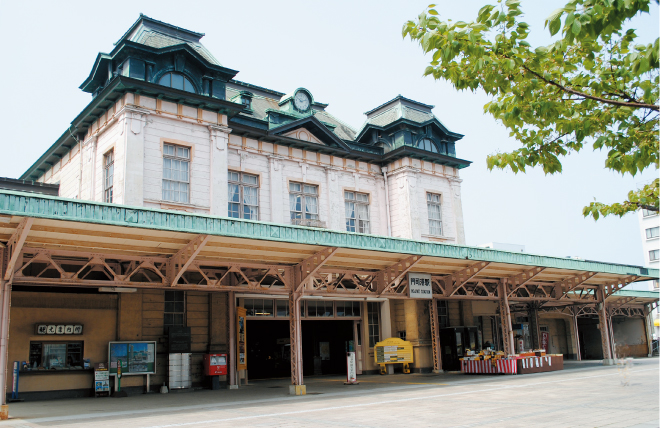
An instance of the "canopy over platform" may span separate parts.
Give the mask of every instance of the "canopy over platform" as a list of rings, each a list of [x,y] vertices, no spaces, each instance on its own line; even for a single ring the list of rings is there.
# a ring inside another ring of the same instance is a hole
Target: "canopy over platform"
[[[602,285],[607,299],[637,303],[641,296],[612,295],[629,283],[658,277],[658,270],[625,265],[514,253],[489,249],[359,234],[160,210],[131,207],[0,190],[0,242],[7,242],[9,259],[5,279],[17,284],[99,287],[124,287],[198,289],[213,291],[235,291],[286,295],[293,290],[309,295],[396,298],[407,298],[407,271],[432,274],[433,296],[440,299],[498,300],[502,282],[510,302],[540,301],[553,305],[592,304],[599,300],[596,291]]]

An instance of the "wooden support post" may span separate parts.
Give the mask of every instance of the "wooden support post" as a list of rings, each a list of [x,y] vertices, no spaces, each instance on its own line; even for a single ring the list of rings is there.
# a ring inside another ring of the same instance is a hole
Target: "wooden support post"
[[[300,301],[301,295],[292,291],[289,296],[289,316],[290,338],[291,377],[291,384],[289,388],[290,395],[306,395],[306,387],[303,382],[302,350],[301,337],[301,324]]]
[[[236,308],[234,292],[228,292],[227,301],[227,308],[229,341],[229,365],[228,369],[229,379],[228,389],[238,389],[236,366],[237,368],[237,353],[236,330]]]
[[[439,325],[438,308],[437,299],[433,298],[429,303],[430,309],[431,339],[432,338],[433,366],[433,373],[442,373],[442,364],[441,347],[439,333]]]
[[[504,353],[507,355],[511,355],[515,353],[511,317],[507,295],[508,293],[506,279],[501,279],[499,285],[499,306],[500,312]]]
[[[6,398],[7,397],[8,363],[8,345],[9,333],[10,311],[11,286],[9,282],[0,278],[0,367],[0,395],[1,393],[0,419],[8,419],[8,410]]]
[[[644,318],[645,332],[647,341],[648,353],[648,357],[652,357],[653,350],[652,345],[652,335],[653,317],[653,313],[651,307],[652,306],[648,304],[644,304]]]
[[[610,332],[605,299],[605,291],[603,286],[598,286],[599,302],[597,306],[597,311],[599,319],[599,327],[601,336],[601,340],[603,356],[603,365],[612,365],[613,363],[612,354],[610,346]]]
[[[579,331],[577,317],[577,311],[578,309],[574,307],[572,311],[573,312],[572,317],[575,335],[575,341],[576,357],[578,361],[581,361],[581,352],[580,348]]]

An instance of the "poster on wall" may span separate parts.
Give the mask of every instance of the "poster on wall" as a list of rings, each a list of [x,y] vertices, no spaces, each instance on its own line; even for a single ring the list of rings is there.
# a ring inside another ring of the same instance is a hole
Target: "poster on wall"
[[[320,354],[321,360],[330,360],[330,346],[329,342],[321,342],[319,343],[320,349]]]
[[[247,370],[246,353],[246,309],[241,307],[236,307],[237,319],[237,363],[236,370]]]
[[[122,375],[132,375],[155,374],[156,370],[155,358],[156,358],[156,341],[138,341],[134,342],[109,342],[109,374],[116,374],[120,363]]]
[[[545,331],[542,331],[541,334],[541,348],[543,348],[546,352],[547,354],[549,351],[549,332]]]

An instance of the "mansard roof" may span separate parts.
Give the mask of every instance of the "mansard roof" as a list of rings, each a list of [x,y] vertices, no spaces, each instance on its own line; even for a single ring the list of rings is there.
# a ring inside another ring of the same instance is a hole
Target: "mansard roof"
[[[153,19],[141,13],[139,18],[119,40],[114,44],[119,47],[123,42],[129,41],[156,48],[161,48],[179,45],[184,43],[188,45],[196,51],[210,63],[216,65],[221,66],[222,64],[212,55],[210,51],[201,44],[200,40],[205,34],[192,31]]]
[[[454,145],[463,135],[449,131],[432,113],[433,106],[400,96],[366,112],[367,120],[359,132],[327,111],[328,104],[315,101],[310,91],[302,88],[286,93],[239,81],[234,79],[238,71],[224,67],[200,41],[204,34],[178,27],[141,14],[135,23],[121,36],[110,53],[99,53],[89,76],[79,88],[93,94],[94,98],[74,120],[69,128],[20,178],[36,179],[76,144],[76,135],[84,134],[90,125],[122,94],[129,91],[226,114],[235,133],[287,145],[293,145],[377,164],[386,164],[403,157],[411,157],[458,168],[468,167],[471,162],[456,157]],[[167,73],[182,74],[189,82],[193,93],[158,84]],[[315,142],[297,140],[283,131],[305,127],[323,146]],[[292,98],[302,89],[309,95],[310,103],[306,111],[298,111]],[[429,139],[436,144],[429,146]]]

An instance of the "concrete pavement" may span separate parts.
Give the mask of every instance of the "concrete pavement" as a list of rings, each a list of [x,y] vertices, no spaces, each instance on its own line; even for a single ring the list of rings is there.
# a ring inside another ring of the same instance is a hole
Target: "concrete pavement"
[[[631,367],[605,366],[586,362],[567,362],[565,371],[529,375],[509,376],[463,375],[459,374],[366,376],[359,377],[360,385],[345,386],[341,377],[306,378],[308,395],[304,397],[287,396],[289,379],[253,381],[251,385],[234,390],[180,392],[167,394],[148,394],[125,398],[95,398],[18,403],[10,404],[10,420],[0,423],[0,427],[145,427],[154,428],[185,427],[333,427],[473,427],[486,425],[495,427],[659,427],[659,367],[657,358],[635,360]]]

